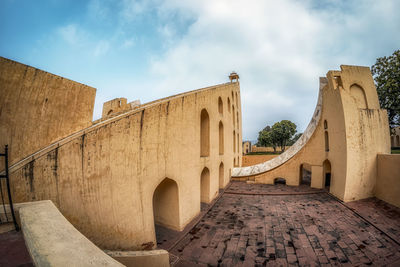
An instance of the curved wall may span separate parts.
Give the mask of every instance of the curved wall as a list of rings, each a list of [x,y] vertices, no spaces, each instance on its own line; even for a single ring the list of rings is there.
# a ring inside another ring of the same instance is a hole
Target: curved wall
[[[311,187],[322,188],[326,185],[323,164],[324,160],[329,160],[331,167],[331,177],[330,192],[341,199],[347,201],[359,199],[373,196],[377,177],[376,158],[378,153],[390,153],[389,129],[386,111],[379,108],[379,104],[376,91],[369,68],[343,65],[340,71],[329,71],[326,79],[321,79],[320,92],[320,98],[312,120],[304,135],[289,150],[277,157],[267,162],[244,168],[235,168],[232,175],[234,179],[252,181],[272,184],[275,178],[281,177],[286,179],[288,185],[298,185],[300,181],[300,165],[305,164],[311,165]],[[319,119],[318,114],[319,108],[321,110]]]
[[[233,153],[232,131],[239,133],[239,138],[236,142],[241,143],[241,116],[233,126],[232,115],[227,106],[228,98],[231,103],[230,110],[234,107],[241,115],[239,82],[224,84],[189,92],[143,105],[136,109],[106,120],[60,140],[15,164],[11,168],[11,179],[13,199],[18,202],[48,199],[52,200],[68,220],[81,232],[97,245],[104,249],[117,250],[134,250],[155,247],[154,215],[153,203],[160,203],[152,197],[157,187],[166,177],[177,183],[177,193],[178,205],[171,204],[168,209],[178,209],[179,218],[175,224],[171,224],[171,220],[163,224],[175,230],[182,230],[200,211],[200,178],[202,170],[207,167],[210,172],[208,199],[203,201],[209,202],[217,196],[220,185],[225,186],[229,181],[234,160],[241,162],[241,149]],[[200,157],[200,130],[201,112],[205,108],[209,116],[209,156]],[[219,125],[221,121],[224,127],[224,154],[219,154]],[[218,112],[218,100],[220,96],[223,101],[223,113]],[[220,180],[220,165],[222,161],[224,166],[222,183]],[[166,199],[174,199],[162,193],[156,193]],[[239,99],[232,101],[231,96],[237,93]],[[163,214],[156,214],[157,219],[162,220]]]

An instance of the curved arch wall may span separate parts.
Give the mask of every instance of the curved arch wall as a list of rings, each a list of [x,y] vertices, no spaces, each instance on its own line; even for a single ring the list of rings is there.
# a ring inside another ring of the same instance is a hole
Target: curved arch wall
[[[307,129],[299,141],[284,153],[268,162],[248,167],[233,169],[232,178],[239,180],[250,180],[255,182],[272,184],[275,178],[284,177],[288,185],[299,185],[299,168],[302,163],[307,163],[311,165],[311,187],[322,188],[324,185],[324,175],[323,162],[328,159],[331,164],[331,171],[330,192],[344,201],[356,200],[373,196],[377,178],[377,153],[390,153],[389,127],[386,110],[380,109],[377,94],[369,67],[364,67],[341,65],[341,71],[329,71],[326,78],[321,78],[318,104],[313,117]],[[328,128],[323,125],[326,119]]]
[[[234,92],[239,94],[240,87],[238,81],[209,87],[173,96],[148,103],[119,115],[99,121],[95,124],[47,146],[13,165],[10,169],[13,198],[14,202],[24,202],[49,199],[53,201],[63,214],[76,228],[97,245],[103,249],[141,250],[150,243],[156,246],[154,223],[153,203],[160,206],[153,198],[156,189],[166,177],[177,184],[179,221],[175,221],[158,212],[156,221],[165,220],[164,225],[176,230],[181,230],[200,213],[200,178],[202,170],[206,167],[210,174],[209,202],[216,197],[220,186],[225,186],[229,181],[234,158],[241,158],[241,145],[235,154],[232,147],[232,131],[237,131],[241,140],[241,124],[234,126],[232,122],[232,115],[228,110],[229,105],[225,102]],[[209,156],[200,156],[201,112],[205,108],[209,117]],[[224,144],[224,154],[219,154],[219,122],[223,122]],[[219,112],[218,100],[220,96],[223,102],[223,112]],[[222,182],[220,178],[220,162],[224,164]],[[231,104],[241,115],[241,109],[232,100]],[[165,195],[157,191],[157,195],[161,200]],[[169,187],[173,192],[175,187]]]

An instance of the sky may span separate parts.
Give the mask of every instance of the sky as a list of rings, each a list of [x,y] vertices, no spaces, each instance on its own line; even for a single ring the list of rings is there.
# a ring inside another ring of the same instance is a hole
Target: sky
[[[319,77],[324,76],[329,70],[340,69],[341,64],[369,66],[373,65],[378,57],[391,55],[395,50],[400,49],[400,0],[236,0],[146,0],[92,0],[88,1],[56,0],[0,0],[0,56],[8,58],[70,79],[97,88],[94,119],[100,118],[103,102],[119,97],[126,97],[129,102],[138,99],[143,103],[190,90],[227,82],[229,73],[235,70],[240,76],[243,140],[256,140],[259,131],[266,126],[285,119],[293,121],[300,132],[304,131],[311,118],[317,101]]]

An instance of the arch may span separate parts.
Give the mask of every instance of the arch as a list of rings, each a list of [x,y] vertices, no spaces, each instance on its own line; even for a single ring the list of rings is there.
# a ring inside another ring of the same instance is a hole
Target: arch
[[[239,107],[238,102],[238,95],[236,91],[235,95],[236,99],[235,97],[236,102],[236,106]]]
[[[153,209],[154,223],[171,229],[178,230],[180,229],[179,224],[179,192],[177,183],[173,179],[166,178],[154,189],[152,204],[153,202]],[[157,226],[156,231],[157,233]]]
[[[112,109],[108,111],[107,114],[108,115],[109,115],[114,112],[113,111]]]
[[[205,157],[209,156],[210,146],[210,122],[208,112],[204,108],[201,112],[201,116],[200,135],[200,155],[201,157]]]
[[[219,124],[219,155],[223,155],[224,153],[224,127],[222,121],[220,121]]]
[[[232,106],[232,122],[234,128],[235,126],[235,109],[233,105]]]
[[[328,152],[329,152],[329,136],[328,131],[325,131],[324,135],[325,137],[325,151]]]
[[[220,114],[223,114],[223,102],[221,97],[219,97],[218,100],[218,110]]]
[[[240,145],[239,138],[239,133],[237,133],[237,149],[238,151],[236,152],[239,152],[239,143]]]
[[[332,177],[331,172],[331,164],[329,160],[327,158],[323,163],[323,172],[324,186],[326,187],[330,187]]]
[[[232,99],[232,105],[234,102],[234,95],[233,91],[231,91]]]
[[[360,86],[358,84],[354,84],[350,86],[350,93],[354,100],[355,100],[357,108],[364,109],[368,109],[368,104],[364,89]]]
[[[224,165],[222,161],[219,166],[219,188],[224,188]]]
[[[235,153],[236,152],[236,148],[235,135],[235,129],[233,132],[232,145],[233,143],[233,152]]]
[[[281,177],[278,177],[274,179],[274,185],[279,184],[287,185],[286,184],[286,179]]]
[[[233,162],[233,166],[236,167],[236,158],[234,156]]]
[[[236,115],[237,121],[237,128],[239,128],[239,114],[237,110],[237,117]]]
[[[228,111],[231,112],[231,102],[229,97],[228,96],[227,101]]]
[[[300,171],[299,182],[300,186],[302,184],[307,185],[311,185],[311,173],[312,175],[311,169],[311,165],[307,164],[308,163],[304,163],[300,165]]]
[[[210,173],[208,168],[206,167],[205,166],[201,173],[201,177],[200,196],[200,201],[204,203],[209,203],[210,201]]]
[[[328,125],[327,120],[324,120],[324,129],[327,130],[328,129]]]

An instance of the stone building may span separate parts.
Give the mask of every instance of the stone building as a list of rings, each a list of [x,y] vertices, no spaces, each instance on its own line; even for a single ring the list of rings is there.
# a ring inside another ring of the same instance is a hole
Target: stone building
[[[252,152],[252,148],[251,141],[245,141],[242,143],[243,149],[242,147],[243,154],[249,154],[247,153]]]
[[[391,147],[400,147],[400,126],[399,126],[397,127],[396,127],[392,129],[391,140]]]

